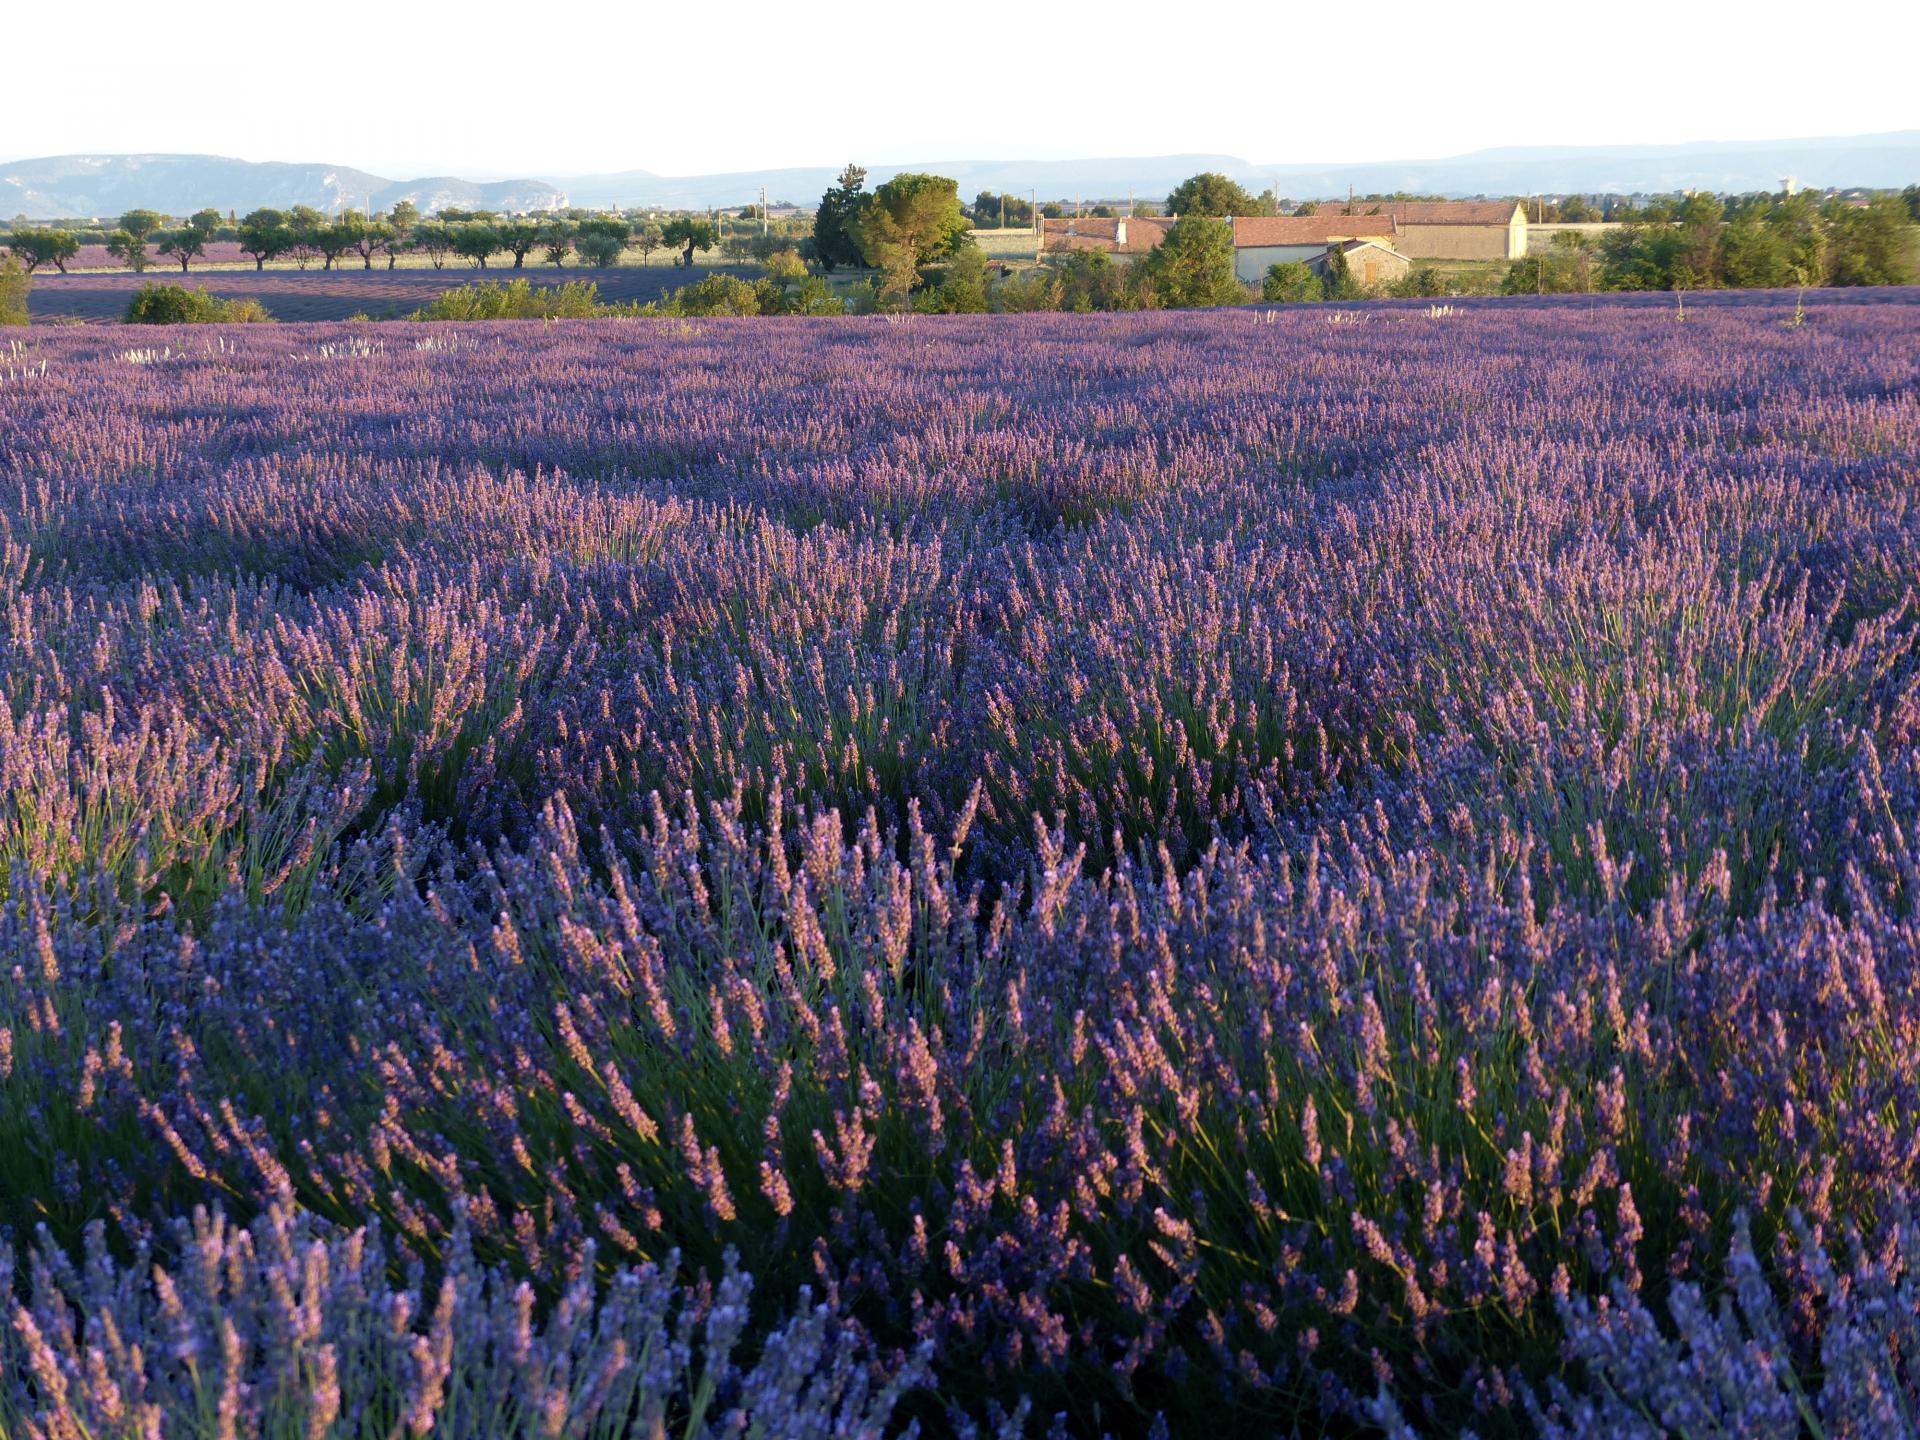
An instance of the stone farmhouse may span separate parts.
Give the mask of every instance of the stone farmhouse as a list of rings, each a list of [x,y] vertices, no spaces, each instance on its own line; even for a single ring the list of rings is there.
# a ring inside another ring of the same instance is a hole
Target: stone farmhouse
[[[1297,261],[1323,272],[1331,249],[1346,249],[1357,277],[1366,285],[1390,282],[1421,260],[1518,259],[1527,255],[1528,225],[1524,206],[1516,201],[1447,201],[1443,202],[1357,202],[1350,207],[1330,205],[1309,216],[1232,217],[1237,275],[1245,283],[1258,283],[1272,264]],[[1044,219],[1039,247],[1045,254],[1099,249],[1127,262],[1159,246],[1172,222],[1166,218],[1080,218]]]

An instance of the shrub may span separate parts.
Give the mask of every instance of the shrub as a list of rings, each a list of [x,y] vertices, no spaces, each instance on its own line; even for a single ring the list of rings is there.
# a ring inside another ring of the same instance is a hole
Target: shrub
[[[447,289],[428,305],[412,313],[408,318],[418,321],[472,321],[510,319],[560,319],[591,318],[612,312],[599,302],[596,283],[585,281],[568,282],[558,286],[536,286],[523,278],[503,283],[482,282]]]
[[[1262,300],[1272,303],[1281,303],[1319,300],[1324,296],[1320,280],[1306,263],[1299,261],[1275,263],[1268,268],[1262,284]]]
[[[29,323],[28,297],[31,284],[30,276],[15,258],[9,256],[0,263],[0,325],[25,325]]]
[[[763,302],[768,296],[759,286],[733,275],[715,274],[673,291],[658,304],[656,312],[663,315],[693,317],[708,316],[747,316],[767,313]]]
[[[271,321],[272,317],[260,302],[249,297],[224,301],[208,292],[205,288],[154,283],[142,286],[131,299],[125,315],[126,323],[157,325],[225,323],[257,323]]]

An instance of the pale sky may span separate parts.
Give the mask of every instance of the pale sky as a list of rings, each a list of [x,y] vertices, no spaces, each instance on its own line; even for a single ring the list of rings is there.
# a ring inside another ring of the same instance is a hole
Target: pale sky
[[[0,160],[80,152],[174,151],[355,166],[395,179],[442,172],[480,179],[644,169],[672,175],[786,166],[972,159],[1053,159],[1216,151],[1260,164],[1429,158],[1494,146],[1786,138],[1920,128],[1913,58],[1920,50],[1920,2],[1867,0],[1824,15],[1761,0],[1617,0],[1605,5],[1451,5],[1381,0],[1352,8],[1242,3],[882,4],[839,11],[801,0],[693,3],[519,3],[306,5],[275,0],[198,0],[184,8],[93,0],[81,7],[20,4],[9,16]]]

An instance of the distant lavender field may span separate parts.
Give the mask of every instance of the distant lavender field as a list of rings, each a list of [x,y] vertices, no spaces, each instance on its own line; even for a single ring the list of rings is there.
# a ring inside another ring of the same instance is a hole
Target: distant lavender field
[[[583,280],[595,282],[604,301],[646,301],[714,272],[708,268],[631,267],[595,268],[578,266],[480,270],[463,264],[442,269],[364,270],[357,261],[333,270],[194,270],[184,275],[177,269],[153,269],[138,275],[124,271],[62,275],[42,271],[35,274],[29,304],[32,321],[117,322],[123,320],[131,295],[145,283],[184,284],[224,299],[257,299],[275,319],[291,321],[338,321],[360,313],[377,319],[396,318],[424,306],[449,287],[522,278],[542,287]]]
[[[0,1287],[0,1432],[27,1435],[1273,1435],[1903,1435],[1920,1407],[1920,616],[1920,293],[1719,301],[1572,302],[1097,316],[36,330],[0,355],[0,944]]]

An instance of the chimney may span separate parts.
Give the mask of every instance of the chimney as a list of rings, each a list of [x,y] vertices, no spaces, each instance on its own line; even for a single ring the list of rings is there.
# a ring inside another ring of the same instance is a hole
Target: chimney
[[[1127,241],[1127,223],[1125,217],[1116,221],[1115,239],[1117,248],[1125,249]]]

